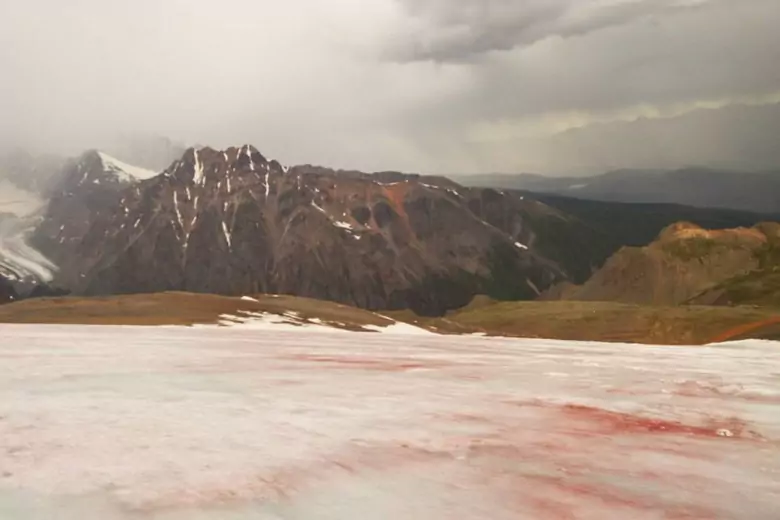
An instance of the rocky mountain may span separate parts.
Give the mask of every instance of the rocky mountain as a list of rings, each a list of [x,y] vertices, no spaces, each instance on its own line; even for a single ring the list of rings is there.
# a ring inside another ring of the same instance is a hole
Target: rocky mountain
[[[549,291],[544,297],[551,299],[562,299],[586,301],[607,301],[659,305],[673,305],[687,303],[744,303],[726,299],[718,300],[738,280],[750,280],[759,271],[773,271],[780,262],[780,223],[763,223],[751,228],[741,228],[726,230],[706,230],[690,223],[679,223],[664,230],[655,242],[645,247],[626,247],[617,252],[584,284],[579,286],[564,284]]]
[[[411,308],[420,313],[437,314],[466,304],[475,294],[484,293],[503,299],[532,299],[552,284],[565,280],[584,280],[612,251],[602,234],[578,220],[541,203],[513,193],[464,188],[446,179],[386,172],[373,175],[305,166],[288,169],[248,146],[220,151],[207,148],[189,150],[160,175],[136,172],[94,151],[70,166],[50,202],[44,221],[37,229],[33,243],[59,266],[56,283],[81,294],[108,294],[180,290],[228,294],[283,293],[327,299],[371,309]],[[577,248],[577,260],[560,254],[564,247]],[[542,236],[537,228],[557,229],[554,237]]]
[[[458,181],[470,186],[484,186],[505,189],[515,189],[574,197],[583,199],[612,202],[677,204],[705,208],[722,208],[769,213],[780,213],[780,172],[751,173],[698,168],[686,168],[671,171],[649,170],[619,170],[592,177],[548,177],[530,174],[508,175],[492,174],[455,177]]]
[[[468,188],[442,177],[386,172],[370,174],[305,165],[287,169],[249,145],[222,150],[191,148],[162,172],[132,166],[102,152],[91,151],[65,163],[60,172],[49,177],[46,190],[37,193],[35,217],[13,232],[0,235],[19,237],[14,247],[0,247],[0,268],[13,258],[15,269],[7,279],[26,296],[48,293],[57,288],[85,295],[123,294],[172,290],[233,295],[276,293],[325,299],[370,309],[412,309],[421,314],[436,315],[467,304],[475,294],[485,294],[500,300],[532,300],[551,288],[584,283],[622,246],[646,246],[664,226],[683,218],[714,228],[754,225],[761,216],[751,213],[666,206],[608,203],[485,188]]]
[[[84,239],[94,222],[111,218],[118,211],[123,211],[120,203],[122,191],[138,183],[156,176],[156,172],[124,163],[104,153],[93,150],[84,153],[79,158],[68,161],[53,187],[44,215],[31,238],[30,242],[38,251],[42,251],[57,267],[56,284],[63,287],[76,287],[81,269],[82,259],[80,255]]]

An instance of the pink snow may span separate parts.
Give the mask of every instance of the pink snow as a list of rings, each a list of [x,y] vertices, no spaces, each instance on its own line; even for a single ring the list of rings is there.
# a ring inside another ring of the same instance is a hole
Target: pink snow
[[[766,341],[702,347],[665,347],[429,335],[329,334],[310,329],[286,332],[273,329],[0,325],[0,512],[8,518],[197,519],[481,519],[775,519],[780,496],[780,390],[777,385],[780,345]]]

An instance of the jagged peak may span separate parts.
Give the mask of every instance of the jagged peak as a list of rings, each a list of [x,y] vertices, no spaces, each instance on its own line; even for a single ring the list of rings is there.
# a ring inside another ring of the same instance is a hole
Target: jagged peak
[[[158,175],[158,172],[126,163],[103,152],[98,151],[97,154],[106,171],[110,171],[121,175],[125,174],[130,176],[132,180],[144,180],[149,179]]]
[[[128,183],[132,184],[157,176],[158,172],[129,164],[97,149],[91,149],[84,152],[71,163],[79,179],[78,184],[90,183],[99,184],[104,180],[111,182]]]
[[[255,173],[275,171],[287,172],[287,168],[281,165],[278,161],[266,158],[257,148],[250,144],[238,145],[221,150],[209,147],[191,147],[187,149],[181,159],[173,163],[165,173],[166,176],[177,178],[185,182],[191,181],[197,185],[204,185],[207,177],[212,178],[222,177],[233,172],[250,172]]]

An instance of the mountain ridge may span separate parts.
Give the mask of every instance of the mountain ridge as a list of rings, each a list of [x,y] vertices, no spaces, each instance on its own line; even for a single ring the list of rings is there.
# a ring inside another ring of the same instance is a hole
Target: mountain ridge
[[[222,150],[192,146],[160,173],[131,165],[93,149],[68,162],[50,184],[47,207],[28,242],[58,266],[54,283],[79,295],[121,294],[175,290],[232,295],[272,292],[326,299],[374,310],[411,308],[420,314],[437,315],[467,304],[478,293],[502,300],[530,300],[563,283],[584,284],[621,246],[649,244],[662,228],[680,220],[691,220],[706,227],[724,228],[757,223],[760,214],[670,206],[596,202],[510,190],[465,187],[446,177],[388,171],[369,173],[310,165],[286,167],[247,144]]]
[[[457,189],[420,182],[419,177],[395,173],[337,175],[330,170],[305,167],[286,168],[249,145],[222,150],[191,148],[160,175],[106,193],[103,184],[76,182],[76,189],[84,191],[87,202],[97,197],[102,205],[81,220],[86,224],[80,229],[55,229],[56,223],[68,220],[57,211],[60,200],[54,200],[37,242],[44,251],[60,249],[53,239],[76,246],[63,255],[77,260],[61,267],[63,282],[78,293],[95,294],[181,290],[227,294],[277,292],[324,298],[369,308],[412,308],[425,313],[439,313],[467,302],[475,292],[502,292],[505,297],[530,299],[554,281],[566,277],[559,266],[535,253],[524,243],[534,238],[513,215],[519,205],[530,209],[535,204],[518,197],[479,190],[462,194]],[[79,211],[95,207],[78,199]],[[73,182],[78,174],[71,174],[64,183]]]
[[[647,203],[667,203],[706,208],[720,208],[767,213],[780,213],[780,171],[769,171],[749,173],[701,167],[689,167],[674,170],[626,169],[610,171],[599,175],[584,177],[549,177],[533,174],[509,174],[457,176],[452,177],[468,185],[521,190],[608,202]]]

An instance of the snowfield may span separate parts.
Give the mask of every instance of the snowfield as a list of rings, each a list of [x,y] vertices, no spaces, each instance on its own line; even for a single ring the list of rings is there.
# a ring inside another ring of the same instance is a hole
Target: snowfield
[[[246,328],[107,327],[0,325],[0,519],[306,520],[581,519],[777,519],[780,500],[780,344],[753,342],[705,347],[655,347],[404,334],[355,333],[333,334],[305,328],[297,331]]]

